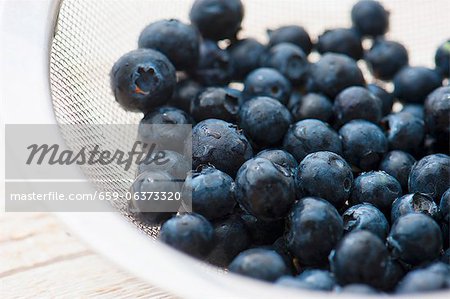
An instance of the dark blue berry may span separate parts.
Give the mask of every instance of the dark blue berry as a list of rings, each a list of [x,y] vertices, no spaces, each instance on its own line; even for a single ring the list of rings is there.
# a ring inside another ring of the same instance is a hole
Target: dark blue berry
[[[387,173],[397,179],[401,186],[404,191],[408,191],[408,180],[409,174],[413,166],[416,161],[413,156],[412,156],[406,152],[395,150],[387,153],[383,158],[380,164],[379,169]]]
[[[171,61],[177,70],[188,70],[196,67],[199,55],[200,34],[195,27],[183,23],[175,19],[171,19],[169,20],[161,20],[148,25],[141,33],[138,43],[140,48],[150,48],[161,52]]]
[[[323,34],[319,36],[318,41],[316,45],[318,52],[322,54],[331,52],[346,55],[358,61],[363,55],[363,50],[360,37],[358,33],[354,29],[340,28],[335,29],[326,30]]]
[[[357,86],[353,86],[345,89],[338,94],[334,102],[334,108],[333,106],[336,124],[340,126],[354,119],[364,119],[375,123],[379,122],[382,116],[382,103],[380,99],[366,88]]]
[[[160,240],[174,248],[192,256],[200,258],[204,258],[212,249],[214,245],[214,230],[212,225],[203,216],[193,213],[189,214],[183,214],[172,218],[165,222],[161,227],[159,238]]]
[[[234,125],[221,120],[213,119],[208,119],[197,124],[192,131],[192,143],[193,165],[194,169],[200,165],[209,163],[213,165],[218,169],[232,176],[234,176],[237,171],[242,164],[253,156],[252,147],[242,132]]]
[[[382,212],[371,204],[364,203],[366,204],[358,204],[349,208],[349,209],[344,212],[343,216],[344,226],[344,231],[349,232],[359,230],[367,230],[378,236],[380,239],[385,240],[388,234],[389,230],[389,224],[386,218]]]
[[[335,206],[340,208],[346,201],[349,197],[353,182],[353,175],[350,167],[342,157],[332,152],[318,152],[307,155],[300,163],[296,172],[296,181],[298,192],[304,196],[314,196],[322,198],[330,202]]]
[[[216,41],[224,39],[231,39],[235,38],[237,33],[241,28],[241,23],[244,16],[244,9],[240,0],[229,0],[225,1],[219,0],[196,0],[192,6],[189,16],[191,21],[199,30],[204,38],[211,39]]]
[[[311,78],[314,83],[315,89],[331,98],[335,98],[341,91],[350,86],[363,86],[365,82],[363,75],[361,71],[354,60],[345,55],[332,53],[326,53],[321,57],[319,61],[311,66]]]
[[[252,71],[260,67],[261,65],[261,58],[265,55],[266,47],[262,44],[256,40],[252,38],[248,38],[246,39],[240,40],[235,43],[233,43],[226,49],[229,53],[231,59],[232,67],[232,78],[235,80],[242,80]]]
[[[309,66],[306,56],[302,49],[296,45],[291,43],[282,43],[275,45],[269,49],[267,54],[263,60],[263,66],[276,69],[294,84],[296,85],[304,83],[308,74]]]
[[[287,108],[277,100],[267,97],[256,97],[244,103],[241,107],[239,115],[239,125],[254,143],[260,146],[273,146],[280,143],[288,129],[292,121],[291,114]]]
[[[296,45],[300,47],[304,52],[307,56],[311,52],[313,45],[309,35],[303,27],[295,25],[288,26],[282,26],[277,29],[273,30],[267,30],[269,37],[269,47],[282,43],[291,43]]]
[[[324,270],[320,270],[315,269],[311,270],[306,270],[299,275],[297,279],[301,281],[306,285],[307,285],[310,290],[332,291],[336,284],[335,278],[331,272]]]
[[[320,266],[326,264],[327,256],[341,238],[343,231],[343,224],[342,219],[336,209],[331,204],[324,200],[319,198],[306,197],[298,201],[294,206],[289,214],[286,237],[287,246],[292,254],[298,259],[301,264],[309,266]]]
[[[271,244],[277,240],[283,233],[284,229],[284,219],[277,220],[273,221],[268,221],[259,219],[252,215],[247,212],[241,213],[241,217],[250,235],[253,245],[264,245]]]
[[[439,257],[442,246],[442,237],[439,225],[430,217],[420,213],[411,213],[400,217],[394,224],[387,239],[388,245],[392,250],[393,256],[408,264],[417,265],[432,261]]]
[[[190,111],[192,116],[196,121],[200,121],[211,118],[220,119],[229,122],[235,122],[239,111],[239,98],[224,88],[218,87],[211,87],[206,89],[195,98],[191,103]]]
[[[259,158],[264,158],[269,160],[273,163],[283,167],[293,172],[298,165],[298,164],[297,160],[288,152],[283,150],[277,149],[267,149],[269,150],[264,150],[260,152],[255,156]]]
[[[385,130],[390,150],[402,150],[407,152],[414,153],[421,145],[423,141],[425,133],[424,121],[421,119],[407,112],[400,112],[396,113],[390,114],[381,120],[381,125]]]
[[[450,186],[450,157],[443,154],[435,154],[433,155],[425,156],[412,167],[409,177],[409,182],[408,184],[410,193],[418,192],[425,193],[433,197],[436,202],[438,202],[443,194]]]
[[[192,172],[185,180],[183,188],[183,198],[191,198],[192,202],[192,211],[205,217],[206,219],[211,220],[216,219],[231,214],[236,204],[234,197],[234,182],[232,178],[225,173],[212,167],[204,166],[200,170]]]
[[[144,172],[149,171],[161,171],[166,172],[170,175],[177,179],[185,179],[187,174],[192,167],[190,160],[181,154],[177,152],[168,150],[159,151],[153,152],[146,157],[139,163],[137,173],[139,175]]]
[[[353,120],[343,126],[339,131],[342,140],[343,154],[344,158],[355,167],[364,171],[366,171],[377,168],[382,156],[387,152],[388,146],[387,140],[382,130],[376,125],[370,122],[363,120]]]
[[[376,37],[374,36],[384,35],[387,31],[389,27],[389,13],[378,1],[366,0],[361,0],[354,5],[351,11],[351,16],[353,25],[362,35],[367,36]]]
[[[450,140],[450,86],[441,87],[432,92],[427,98],[424,106],[425,122],[428,133],[435,137],[443,144],[446,149],[446,153],[450,152],[449,146]]]
[[[441,45],[440,45],[436,52],[435,57],[435,62],[436,68],[443,76],[448,78],[450,75],[450,40],[448,40]]]
[[[325,122],[329,122],[333,114],[333,105],[330,100],[325,96],[319,94],[313,93],[309,93],[304,96],[300,98],[297,102],[290,103],[291,105],[290,110],[293,117],[294,121],[298,121],[306,119],[317,119]]]
[[[369,171],[371,172],[363,173],[356,178],[354,182],[351,194],[351,203],[370,203],[383,211],[389,209],[394,200],[402,195],[402,189],[400,183],[393,177],[382,171]]]
[[[375,286],[383,276],[385,271],[386,265],[388,258],[388,251],[384,243],[380,238],[368,231],[362,230],[348,233],[339,243],[335,249],[330,255],[330,263],[331,269],[337,280],[342,285],[360,283]]]
[[[228,84],[231,81],[232,67],[229,54],[227,51],[223,50],[212,40],[203,40],[200,46],[200,54],[198,64],[196,69],[192,71],[192,75],[197,81],[206,86],[223,86]]]
[[[391,212],[391,223],[396,223],[397,219],[404,215],[411,213],[422,213],[432,217],[436,220],[439,220],[439,208],[433,200],[433,198],[425,194],[416,192],[412,194],[407,194],[403,196],[398,198],[393,202]]]
[[[405,104],[402,109],[401,112],[404,112],[409,113],[421,119],[424,119],[424,106],[421,104]]]
[[[392,108],[394,100],[394,99],[393,95],[381,87],[375,84],[369,84],[368,83],[367,88],[369,91],[380,99],[382,104],[382,114],[383,116],[388,114],[392,112]]]
[[[249,249],[240,253],[231,263],[229,267],[230,272],[239,274],[266,281],[275,281],[282,276],[288,274],[288,269],[285,264],[282,257],[279,254],[272,250],[257,248]]]
[[[441,290],[446,289],[450,287],[450,282],[447,275],[440,273],[434,272],[426,268],[424,269],[420,269],[414,270],[408,273],[404,278],[398,285],[396,289],[396,294],[404,294],[421,293]]]
[[[184,79],[186,80],[179,81],[176,86],[172,98],[168,101],[168,105],[175,107],[184,111],[190,113],[191,102],[194,101],[201,92],[203,90],[203,86],[198,83],[194,81],[189,79]]]
[[[149,49],[138,49],[130,52],[122,56],[114,65],[110,75],[112,88],[116,101],[126,110],[147,112],[157,107],[165,104],[171,97],[176,84],[176,74],[174,66],[171,63],[164,55],[157,51]]]
[[[267,221],[280,219],[286,216],[296,198],[294,179],[291,172],[280,166],[266,159],[260,158],[254,158],[244,163],[239,170],[236,176],[236,199],[244,209],[256,217]]]
[[[374,43],[369,51],[366,53],[365,58],[372,73],[376,78],[384,80],[389,80],[393,79],[396,74],[404,67],[408,65],[409,58],[408,57],[408,53],[406,49],[403,45],[399,43],[394,41],[390,41],[382,39],[377,39]]]
[[[443,220],[447,222],[450,222],[450,188],[443,193],[443,194],[440,200],[440,205],[439,203],[440,210],[442,217]]]
[[[340,154],[342,153],[342,145],[339,136],[328,124],[316,119],[307,119],[298,122],[291,126],[284,137],[283,144],[284,149],[291,153],[298,161],[302,161],[308,154],[320,151],[328,151]]]
[[[374,288],[368,285],[364,284],[350,284],[343,287],[338,290],[339,293],[348,294],[372,295],[379,294],[379,292]]]
[[[244,223],[240,217],[236,215],[233,215],[223,220],[219,220],[213,224],[214,227],[215,243],[214,247],[207,257],[207,261],[217,266],[223,267],[227,267],[234,258],[242,251],[248,249],[251,244],[250,236],[246,228]]]
[[[273,98],[278,100],[283,104],[287,104],[288,102],[291,91],[291,85],[287,78],[282,75],[281,73],[274,69],[270,68],[258,68],[250,73],[246,78],[244,84],[245,85],[244,92],[246,99],[250,99],[259,96],[265,96]]]
[[[428,95],[442,84],[442,79],[438,73],[433,70],[423,67],[405,67],[396,74],[393,81],[394,85],[394,96],[402,101],[410,103],[423,103]]]

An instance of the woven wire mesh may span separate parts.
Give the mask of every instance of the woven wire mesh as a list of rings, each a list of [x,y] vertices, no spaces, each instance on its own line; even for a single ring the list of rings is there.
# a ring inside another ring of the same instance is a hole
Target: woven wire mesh
[[[186,22],[191,1],[183,0],[62,0],[51,49],[50,79],[54,110],[57,121],[61,124],[137,124],[142,116],[136,113],[124,112],[115,101],[110,89],[109,80],[109,72],[114,62],[123,54],[135,48],[140,31],[152,21],[164,18],[177,18]],[[246,15],[241,36],[252,36],[265,41],[265,29],[287,24],[299,24],[305,26],[314,38],[326,28],[350,26],[349,10],[354,0],[336,1],[329,0],[325,1],[287,0],[282,1],[264,0],[244,0]],[[425,1],[416,0],[410,1],[386,1],[386,6],[391,12],[391,31],[387,37],[403,42],[410,51],[410,64],[432,66],[433,52],[440,43],[450,36],[450,23],[447,15],[450,10],[450,1],[445,0]],[[129,188],[131,177],[124,176],[122,169],[117,164],[108,166],[95,166],[82,168],[85,174],[99,189],[109,191],[124,191]],[[68,145],[75,150],[87,145],[106,143],[113,145],[124,141],[119,138],[106,140],[95,131],[81,130],[64,134]],[[116,208],[149,235],[156,236],[159,228],[147,226],[129,212],[126,203],[116,203]],[[118,132],[117,136],[124,136]]]

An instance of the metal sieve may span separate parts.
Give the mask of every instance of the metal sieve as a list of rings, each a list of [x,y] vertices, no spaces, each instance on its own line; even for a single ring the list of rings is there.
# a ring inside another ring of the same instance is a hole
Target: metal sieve
[[[14,95],[27,111],[20,111],[11,104],[5,108],[5,123],[114,124],[137,124],[143,115],[123,111],[115,101],[109,86],[109,72],[114,62],[123,54],[137,47],[137,39],[141,30],[152,21],[164,18],[176,18],[188,22],[188,14],[192,0],[29,0],[25,1],[6,1],[0,20],[2,27],[9,27],[15,32],[16,38],[2,32],[2,40],[8,45],[13,61],[22,66],[22,72],[7,66],[5,59],[0,66],[5,71],[1,82],[12,82],[5,89],[5,95],[12,95],[14,90],[28,83],[27,95]],[[121,203],[113,207],[121,213],[60,213],[61,217],[76,232],[95,248],[128,270],[154,284],[183,297],[195,298],[214,297],[252,298],[297,297],[302,295],[314,298],[339,297],[339,295],[304,292],[272,287],[264,283],[232,275],[218,274],[217,269],[200,263],[157,242],[150,242],[139,230],[155,239],[159,228],[146,226]],[[350,26],[349,12],[354,0],[321,0],[317,1],[297,0],[244,0],[246,15],[240,37],[254,36],[261,41],[266,41],[265,29],[273,29],[281,25],[296,24],[304,26],[314,39],[327,28]],[[411,65],[433,66],[434,51],[450,34],[449,16],[450,0],[423,1],[419,0],[382,1],[391,14],[391,29],[387,37],[402,43],[409,49]],[[92,186],[104,190],[127,189],[126,183],[119,186],[115,183],[121,173],[118,169],[103,167],[83,168],[80,176],[102,183]],[[80,138],[65,139],[70,148],[79,148],[89,141],[85,136],[86,132],[75,132]],[[19,82],[8,80],[7,71],[11,74],[23,75],[23,70],[28,70],[28,77]],[[439,293],[421,297],[439,298]],[[33,43],[25,52],[23,46]],[[111,145],[122,141],[112,139]],[[127,219],[131,226],[122,219]],[[91,132],[95,140],[95,132]]]

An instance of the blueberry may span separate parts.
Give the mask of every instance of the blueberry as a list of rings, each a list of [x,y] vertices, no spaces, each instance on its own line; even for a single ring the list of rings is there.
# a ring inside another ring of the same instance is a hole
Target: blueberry
[[[308,93],[297,101],[292,103],[290,110],[294,119],[294,121],[298,121],[306,119],[317,119],[326,122],[330,121],[333,114],[333,105],[328,97],[315,93]]]
[[[225,219],[219,220],[213,224],[214,227],[215,243],[214,247],[207,257],[207,261],[217,266],[223,267],[227,267],[232,260],[242,251],[248,249],[251,244],[250,236],[246,228],[244,223],[240,217],[236,215],[233,215]]]
[[[374,288],[368,285],[364,284],[349,284],[339,289],[339,293],[348,294],[355,294],[368,295],[372,295],[379,294],[379,292]]]
[[[360,37],[357,32],[352,29],[342,28],[336,28],[338,29],[327,30],[321,35],[319,36],[318,41],[316,45],[318,52],[322,54],[331,52],[346,55],[356,60],[362,58],[363,54],[363,50]]]
[[[382,171],[369,171],[371,172],[363,173],[356,178],[354,182],[350,200],[353,203],[370,203],[383,211],[389,209],[394,200],[402,195],[402,191],[400,183],[393,177]]]
[[[280,286],[310,290],[319,291],[332,291],[335,285],[335,280],[333,276],[330,272],[323,270],[319,270],[316,269],[312,270],[307,270],[303,272],[303,273],[296,277],[288,276],[284,276],[280,278],[276,281],[276,285]]]
[[[241,213],[241,217],[250,235],[253,245],[265,245],[270,244],[274,242],[283,234],[284,228],[284,219],[277,220],[273,221],[268,221],[257,218],[247,212]]]
[[[139,48],[149,48],[162,52],[171,61],[177,70],[188,70],[196,67],[199,55],[200,34],[195,27],[183,23],[178,20],[171,19],[169,20],[160,20],[149,25],[142,31],[138,42]]]
[[[393,81],[394,85],[394,96],[400,100],[410,103],[423,103],[429,93],[442,85],[442,78],[433,70],[423,67],[405,67],[396,74]]]
[[[413,156],[412,156],[406,152],[395,150],[387,153],[383,158],[380,164],[379,169],[387,173],[397,179],[397,180],[405,191],[408,189],[408,178],[412,167],[416,161]]]
[[[193,128],[192,135],[192,143],[193,165],[194,169],[200,165],[209,163],[213,165],[218,169],[232,176],[234,176],[237,171],[242,164],[253,156],[252,148],[248,141],[241,131],[234,125],[221,120],[213,119],[209,119],[199,123]]]
[[[393,291],[401,279],[405,276],[406,272],[406,271],[403,266],[399,261],[392,257],[389,257],[388,261],[387,262],[384,274],[382,278],[377,285],[378,288],[384,291],[389,291],[389,292]]]
[[[441,214],[444,221],[449,222],[450,222],[450,188],[443,193],[443,194],[441,198],[440,203],[439,205]]]
[[[320,266],[325,264],[327,260],[327,256],[341,238],[343,231],[343,224],[342,219],[336,209],[331,204],[324,200],[319,198],[306,197],[298,201],[292,209],[289,215],[286,236],[287,245],[291,253],[298,259],[301,264],[309,266]]]
[[[216,41],[224,39],[232,39],[236,37],[237,32],[241,29],[241,25],[244,15],[244,9],[240,0],[229,0],[225,1],[221,0],[196,0],[191,9],[189,16],[191,21],[199,30],[204,38],[211,39]]]
[[[367,84],[367,89],[373,94],[381,100],[382,106],[382,114],[383,116],[388,114],[391,113],[394,100],[394,99],[393,95],[381,87],[375,84]]]
[[[296,45],[302,49],[307,56],[310,53],[313,47],[313,45],[309,35],[303,27],[295,25],[291,25],[289,26],[282,26],[277,29],[273,30],[267,30],[269,37],[269,47],[271,47],[281,43],[291,43]]]
[[[169,100],[168,105],[173,106],[182,110],[186,112],[190,113],[191,102],[194,101],[201,92],[203,90],[203,86],[198,83],[194,81],[189,79],[184,80],[180,81],[176,85],[174,93],[171,99]]]
[[[420,104],[405,104],[402,109],[401,112],[404,112],[409,113],[421,119],[424,119],[424,105]]]
[[[296,181],[298,192],[305,196],[316,196],[325,199],[337,207],[341,207],[349,197],[353,182],[353,175],[350,167],[344,159],[335,153],[329,152],[317,152],[308,155],[300,163],[296,172]]]
[[[280,43],[270,48],[267,54],[263,60],[263,66],[276,69],[288,79],[290,80],[292,84],[297,85],[304,83],[308,74],[309,66],[306,56],[302,49],[296,45],[291,43]]]
[[[339,243],[330,255],[330,266],[338,282],[342,285],[361,283],[375,286],[383,276],[384,274],[388,258],[388,250],[380,238],[368,231],[362,230],[348,233]]]
[[[381,211],[371,204],[358,204],[351,207],[343,213],[344,229],[347,233],[348,232],[359,230],[367,230],[378,236],[379,238],[383,240],[387,237],[389,230],[389,224],[385,216]]]
[[[412,194],[407,194],[403,196],[398,198],[393,202],[391,212],[391,222],[394,223],[402,216],[411,213],[422,213],[432,217],[436,220],[440,219],[439,218],[439,208],[433,200],[433,198],[425,194],[416,192]]]
[[[244,209],[256,217],[267,221],[280,219],[287,214],[295,200],[295,188],[294,179],[291,172],[280,166],[266,159],[260,158],[254,158],[244,163],[239,170],[236,176],[236,199]]]
[[[306,270],[299,275],[297,279],[305,284],[309,289],[313,290],[332,291],[336,284],[335,278],[334,278],[333,274],[328,271],[324,270],[312,269],[314,270]]]
[[[161,227],[159,238],[161,241],[185,253],[198,258],[204,258],[212,249],[214,245],[214,229],[210,222],[206,220],[203,216],[193,213],[189,214],[183,214],[172,218],[165,222]]]
[[[332,53],[326,53],[321,57],[319,61],[311,66],[311,77],[317,90],[331,98],[336,97],[339,92],[350,86],[363,86],[365,82],[363,75],[361,71],[354,60],[345,55]]]
[[[234,197],[234,181],[228,174],[209,166],[206,166],[197,171],[193,171],[185,180],[183,187],[184,198],[192,198],[192,211],[203,216],[208,220],[212,220],[231,214],[236,204]]]
[[[389,115],[382,119],[381,126],[385,128],[389,147],[392,150],[401,150],[412,153],[420,147],[423,141],[425,133],[424,121],[421,119],[407,112],[397,112]]]
[[[117,102],[126,110],[147,112],[166,103],[171,98],[176,82],[176,75],[174,66],[171,63],[164,55],[157,51],[149,49],[138,49],[130,52],[122,56],[114,65],[110,74],[112,89]]]
[[[449,277],[443,274],[434,272],[427,269],[418,269],[412,271],[408,273],[405,277],[399,284],[396,289],[396,294],[404,294],[419,293],[428,292],[446,289],[450,287]]]
[[[246,78],[244,83],[245,87],[244,90],[244,94],[247,99],[253,98],[257,96],[265,96],[273,98],[278,100],[283,104],[287,104],[291,91],[291,85],[289,81],[280,73],[276,70],[271,68],[258,68],[250,73]]]
[[[333,109],[337,125],[342,125],[354,119],[364,119],[375,123],[379,122],[382,116],[382,103],[380,99],[366,88],[357,86],[353,86],[345,89],[338,94],[335,100]]]
[[[200,46],[200,54],[198,64],[196,69],[192,71],[192,75],[197,81],[206,86],[221,86],[226,85],[231,81],[232,66],[229,54],[227,51],[221,49],[214,41],[204,39]]]
[[[246,39],[240,40],[235,43],[232,43],[227,49],[231,59],[233,73],[231,77],[235,80],[242,80],[252,71],[260,67],[261,65],[261,57],[265,56],[266,48],[263,44],[252,38],[248,38]]]
[[[431,261],[439,257],[442,246],[442,237],[440,229],[438,225],[431,217],[418,213],[411,213],[400,217],[394,224],[387,239],[388,244],[392,251],[394,256],[407,264],[416,265]]]
[[[174,151],[164,150],[160,151],[153,152],[140,163],[137,171],[138,175],[144,172],[149,171],[161,171],[166,172],[170,175],[177,179],[185,179],[187,172],[191,169],[191,165],[190,161],[186,157],[179,153]]]
[[[277,149],[267,149],[269,150],[264,150],[260,152],[256,155],[256,157],[270,160],[273,163],[283,167],[287,169],[287,170],[294,171],[295,169],[298,165],[298,163],[294,157],[288,152],[283,150]]]
[[[449,146],[450,140],[449,141],[450,131],[450,86],[441,87],[432,92],[427,98],[425,102],[424,109],[426,127],[429,133],[433,136],[441,141],[445,145],[447,150],[446,152],[450,152]]]
[[[180,202],[176,200],[168,201],[169,200],[162,201],[163,196],[168,197],[167,194],[170,193],[180,192],[181,187],[177,179],[167,173],[162,171],[145,171],[136,178],[131,187],[130,192],[132,195],[132,209],[136,212],[145,213],[147,222],[154,224],[158,224],[174,215],[180,206]],[[149,194],[151,192],[159,192],[158,195]],[[162,200],[157,200],[157,195]]]
[[[295,157],[299,161],[303,160],[308,154],[321,151],[328,151],[340,154],[342,153],[342,145],[339,136],[328,124],[316,119],[307,119],[298,122],[291,126],[284,137],[283,147]]]
[[[230,272],[239,274],[266,281],[275,281],[282,276],[288,274],[288,270],[282,258],[279,254],[272,250],[257,248],[249,249],[240,253],[231,263],[229,267]]]
[[[291,114],[287,108],[277,100],[267,97],[257,97],[244,103],[241,107],[239,117],[239,125],[254,143],[260,146],[271,146],[279,144],[289,127],[292,121]]]
[[[366,0],[361,0],[356,3],[353,7],[351,11],[351,17],[353,25],[362,35],[375,37],[376,36],[383,35],[387,32],[389,25],[389,13],[378,1]]]
[[[442,195],[450,186],[450,157],[443,154],[435,154],[433,155],[425,156],[412,167],[409,177],[409,182],[408,184],[410,193],[419,192],[426,193],[433,197],[436,202],[438,202]]]
[[[408,65],[409,58],[408,57],[408,53],[406,49],[403,45],[399,43],[394,41],[390,41],[382,39],[377,39],[374,43],[369,51],[365,55],[365,59],[373,75],[377,78],[383,80],[389,80],[393,79],[396,74],[404,67]]]
[[[235,122],[239,111],[239,98],[224,88],[218,87],[211,87],[206,89],[196,98],[191,103],[191,114],[197,122],[210,118],[222,119],[222,120],[230,122]]]
[[[435,62],[436,68],[443,76],[448,78],[450,75],[450,40],[448,40],[441,45],[440,45],[436,52],[435,57]]]
[[[365,171],[375,169],[378,165],[383,155],[387,152],[388,146],[387,140],[382,130],[376,125],[370,122],[363,120],[353,120],[343,126],[339,131],[342,140],[343,152],[344,158],[355,167]]]
[[[179,152],[183,152],[183,149],[180,143],[187,139],[190,132],[190,128],[185,126],[192,124],[193,121],[189,115],[182,110],[172,107],[165,106],[167,107],[161,107],[145,115],[145,116],[140,122],[138,129],[138,137],[140,141],[145,143],[150,146],[155,145],[158,149],[175,151]],[[185,125],[183,126],[177,126],[179,125]]]

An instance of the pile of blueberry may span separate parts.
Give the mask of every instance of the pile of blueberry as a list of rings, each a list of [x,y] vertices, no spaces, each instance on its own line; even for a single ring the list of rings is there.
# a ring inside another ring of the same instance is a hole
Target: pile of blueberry
[[[368,0],[358,1],[351,10],[352,27],[327,30],[313,41],[303,27],[292,25],[268,31],[268,43],[264,44],[252,38],[238,38],[245,9],[239,0],[195,0],[189,15],[192,25],[173,19],[154,22],[144,29],[139,38],[139,49],[127,53],[116,62],[111,73],[111,83],[116,100],[125,110],[144,112],[143,124],[192,124],[192,164],[181,191],[192,193],[193,213],[140,213],[151,224],[161,224],[160,240],[186,253],[239,274],[271,282],[276,285],[302,289],[359,293],[403,293],[424,292],[450,288],[449,212],[450,202],[450,159],[449,155],[450,117],[450,87],[448,83],[450,64],[450,39],[436,50],[435,69],[409,65],[407,50],[401,43],[384,38],[389,26],[389,13],[379,2]],[[179,176],[183,169],[182,154],[167,149],[168,162],[163,166],[139,166],[139,175],[131,190],[152,191],[159,189],[161,180]],[[356,62],[365,63],[375,79],[369,84]],[[315,50],[321,57],[313,63],[309,54]],[[394,87],[392,93],[385,89],[390,83]]]

